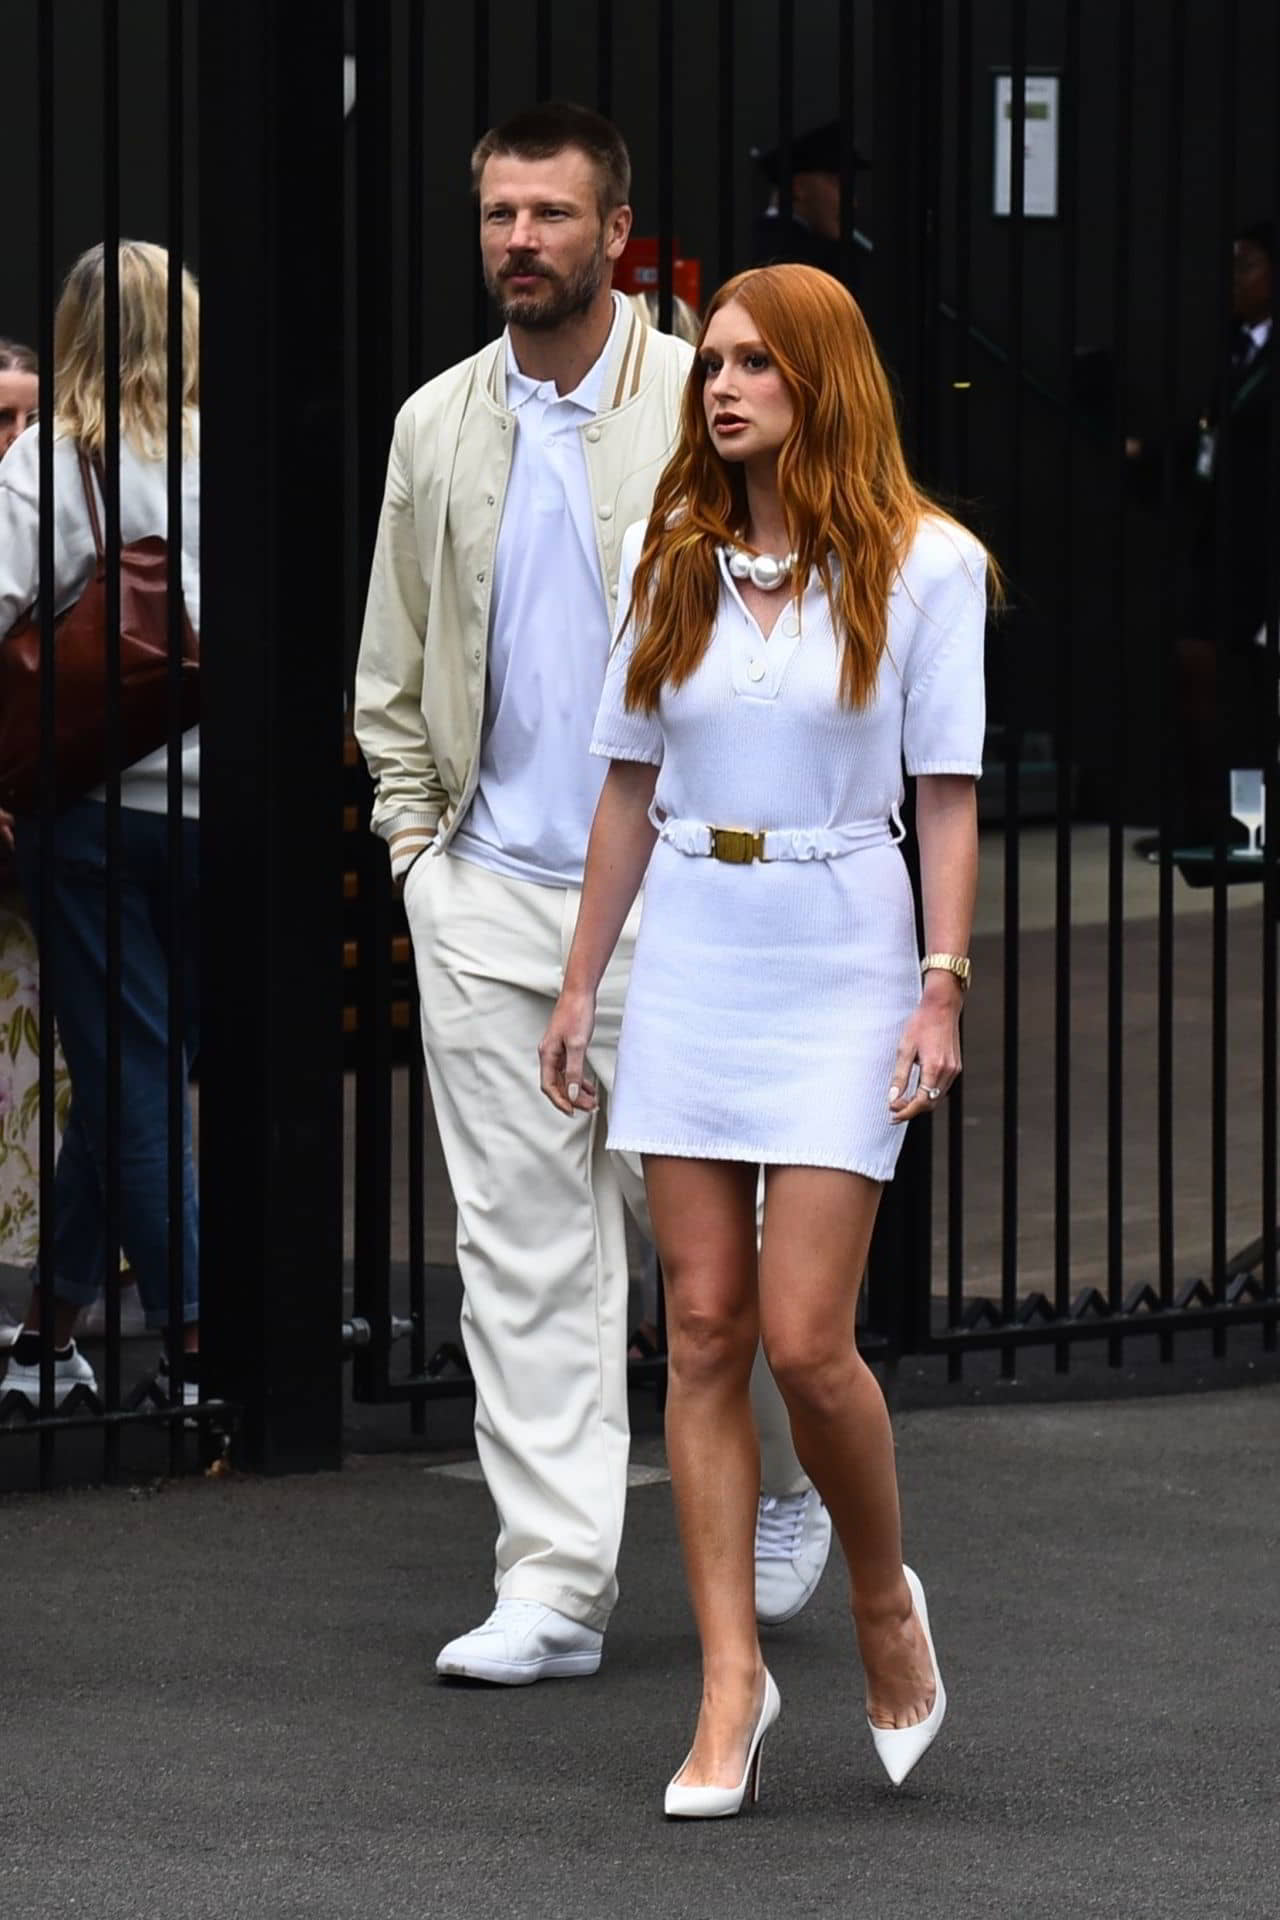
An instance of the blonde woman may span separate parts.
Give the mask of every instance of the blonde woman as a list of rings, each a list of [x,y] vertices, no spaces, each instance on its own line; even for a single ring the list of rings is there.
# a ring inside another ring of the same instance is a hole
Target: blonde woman
[[[886,1772],[900,1782],[939,1731],[946,1704],[920,1581],[904,1564],[892,1439],[884,1398],[849,1340],[882,1184],[892,1177],[905,1123],[930,1112],[955,1080],[977,862],[975,779],[981,769],[986,553],[973,535],[931,507],[906,470],[887,382],[860,310],[834,278],[791,264],[741,274],[712,299],[685,394],[681,443],[659,482],[651,517],[626,535],[619,589],[620,627],[592,747],[611,762],[591,831],[582,902],[561,996],[540,1049],[543,1092],[566,1115],[592,1111],[597,1094],[585,1069],[599,979],[643,878],[646,903],[621,1027],[609,1146],[641,1154],[666,1287],[669,1342],[668,1454],[702,1656],[702,1695],[692,1747],[667,1789],[666,1813],[677,1818],[734,1815],[757,1789],[761,1743],[779,1711],[778,1692],[763,1664],[752,1601],[752,1540],[758,1473],[747,1386],[759,1337],[788,1409],[796,1452],[828,1507],[849,1569],[852,1624],[864,1666],[867,1721]],[[898,818],[904,768],[918,778],[917,818],[928,948],[922,964]],[[759,1167],[766,1169],[763,1231],[757,1251],[755,1203]]]
[[[97,1381],[71,1335],[78,1315],[99,1294],[105,1277],[104,1195],[107,1161],[105,793],[100,791],[65,807],[55,819],[51,846],[42,847],[37,820],[16,821],[17,864],[41,945],[57,957],[51,970],[55,1011],[71,1081],[71,1105],[57,1167],[54,1298],[46,1300],[36,1285],[1,1388],[39,1397],[39,1327],[51,1314],[55,1347],[55,1404]],[[121,1089],[119,1135],[121,1239],[151,1327],[184,1347],[184,1397],[197,1398],[198,1223],[188,1110],[183,1119],[183,1324],[169,1326],[168,1253],[167,1033],[170,955],[179,933],[170,896],[167,856],[167,748],[161,748],[123,771],[119,873],[121,928]],[[121,541],[168,535],[167,397],[169,348],[181,353],[183,371],[181,580],[188,616],[199,632],[198,297],[193,278],[182,270],[182,339],[168,341],[168,253],[149,243],[122,241],[119,247],[119,465]],[[78,454],[100,463],[106,448],[104,252],[100,245],[80,256],[67,276],[55,316],[53,598],[58,612],[75,603],[94,573],[97,554]],[[20,434],[0,466],[0,633],[7,632],[36,602],[39,590],[39,426]],[[198,738],[194,728],[182,738],[184,891],[180,919],[187,1066],[196,1049]],[[42,862],[52,862],[52,919],[41,925]]]

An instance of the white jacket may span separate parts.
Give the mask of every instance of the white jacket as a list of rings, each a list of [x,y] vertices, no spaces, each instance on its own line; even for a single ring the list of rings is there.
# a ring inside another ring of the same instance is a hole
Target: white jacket
[[[39,593],[39,425],[34,425],[21,434],[0,462],[0,634],[7,634],[35,604]],[[59,434],[54,443],[54,607],[57,614],[74,605],[95,573],[96,551],[74,440]],[[155,535],[167,539],[168,515],[167,461],[147,458],[125,441],[120,450],[120,526],[123,545]],[[200,535],[199,459],[196,449],[182,463],[182,589],[193,632],[199,633],[200,605],[199,549]],[[167,748],[163,746],[125,770],[121,784],[122,804],[154,812],[167,811]],[[183,812],[188,818],[199,815],[199,731],[194,727],[183,735]],[[198,422],[193,420],[193,446],[198,449]]]
[[[372,825],[385,838],[407,827],[437,828],[445,845],[467,810],[476,786],[485,702],[489,619],[495,554],[514,442],[514,416],[506,407],[504,338],[435,378],[407,400],[396,419],[357,668],[353,724],[377,788]],[[605,407],[580,428],[595,519],[598,557],[612,621],[623,535],[630,523],[648,517],[657,481],[678,439],[681,400],[693,353],[686,343],[652,330],[632,311],[619,326],[604,376]]]

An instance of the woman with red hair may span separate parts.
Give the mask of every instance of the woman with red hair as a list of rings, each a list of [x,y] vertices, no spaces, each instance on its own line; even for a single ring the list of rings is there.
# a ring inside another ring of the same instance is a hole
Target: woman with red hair
[[[543,1091],[566,1114],[592,1112],[597,1095],[584,1070],[599,979],[642,880],[646,902],[622,1028],[608,1144],[641,1154],[666,1286],[669,1339],[668,1454],[704,1668],[695,1742],[665,1796],[672,1817],[733,1815],[757,1789],[761,1744],[780,1707],[756,1637],[752,1550],[759,1470],[747,1386],[758,1338],[785,1398],[798,1455],[829,1509],[847,1561],[871,1737],[897,1784],[935,1737],[946,1707],[922,1587],[903,1559],[892,1437],[885,1401],[850,1337],[882,1184],[892,1176],[906,1121],[930,1112],[955,1080],[977,866],[975,781],[981,770],[987,554],[975,538],[929,502],[907,474],[888,384],[861,313],[843,286],[811,267],[784,264],[738,275],[711,302],[684,400],[682,439],[660,482],[650,520],[627,533],[619,591],[619,630],[592,747],[611,762],[592,830],[581,908],[561,996],[540,1050]],[[903,769],[915,778],[927,954],[919,960],[911,885],[900,852]],[[761,1167],[766,1197],[758,1247],[755,1203]]]

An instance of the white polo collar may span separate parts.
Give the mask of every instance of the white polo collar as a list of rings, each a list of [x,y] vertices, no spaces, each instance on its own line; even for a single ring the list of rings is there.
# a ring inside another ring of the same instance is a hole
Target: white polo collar
[[[574,406],[593,416],[600,411],[600,400],[606,366],[613,351],[622,319],[623,299],[616,291],[612,294],[614,313],[611,328],[600,354],[584,375],[576,388],[564,395],[558,394],[553,381],[536,381],[523,373],[516,362],[509,331],[504,334],[506,387],[506,403],[509,411],[516,412],[531,398],[538,396],[550,402]]]

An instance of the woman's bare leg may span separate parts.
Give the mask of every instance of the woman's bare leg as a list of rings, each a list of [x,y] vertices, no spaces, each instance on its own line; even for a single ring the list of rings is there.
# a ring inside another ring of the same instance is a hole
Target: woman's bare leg
[[[685,1785],[735,1785],[742,1773],[745,1749],[760,1706],[764,1672],[755,1624],[754,1536],[759,1486],[759,1450],[749,1402],[749,1379],[758,1337],[755,1195],[758,1170],[744,1165],[648,1156],[644,1162],[650,1211],[663,1270],[669,1347],[666,1416],[667,1451],[693,1609],[702,1649],[702,1698],[692,1751],[680,1777]]]
[[[775,1167],[768,1171],[759,1283],[761,1327],[765,1351],[789,1412],[797,1455],[827,1504],[850,1571],[854,1622],[866,1676],[868,1714],[879,1727],[906,1727],[926,1719],[933,1702],[934,1682],[927,1647],[903,1573],[900,1517],[892,1431],[882,1392],[853,1344],[854,1315],[880,1196],[880,1185],[854,1174],[813,1168]]]

